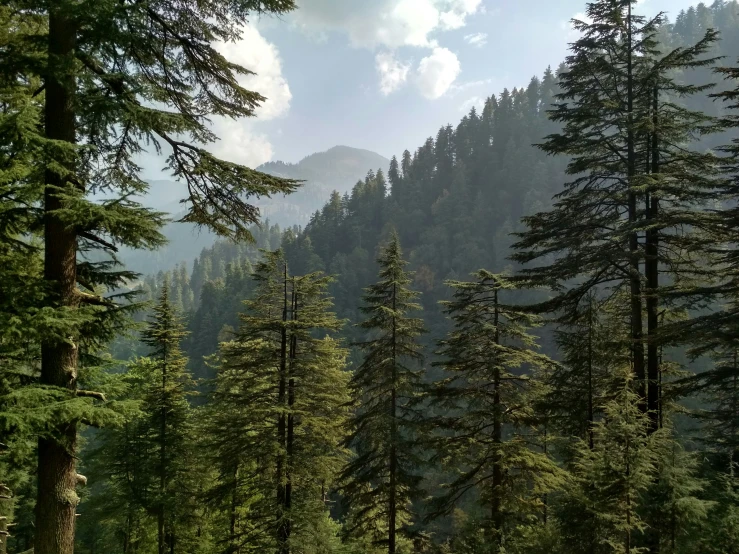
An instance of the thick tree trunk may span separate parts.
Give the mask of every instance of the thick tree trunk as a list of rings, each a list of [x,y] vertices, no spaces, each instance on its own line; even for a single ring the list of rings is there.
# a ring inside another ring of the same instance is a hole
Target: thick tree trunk
[[[647,396],[647,407],[650,418],[650,431],[655,431],[659,428],[660,414],[660,382],[659,349],[657,334],[659,324],[658,303],[659,274],[658,263],[659,231],[651,227],[646,234],[645,274],[648,291],[646,303],[647,311],[647,379],[648,383]],[[655,129],[652,135],[651,146],[651,174],[655,179],[660,171],[659,137],[656,128],[658,121],[658,90],[655,86],[653,104],[653,120]],[[647,218],[652,221],[658,218],[659,212],[659,197],[652,194],[647,199]]]
[[[38,490],[35,527],[35,554],[72,554],[74,547],[75,515],[77,505],[75,455],[77,443],[77,424],[66,421],[55,429],[56,438],[40,438],[38,448]],[[45,100],[45,122],[47,138],[75,144],[74,77],[60,79],[61,67],[69,63],[74,54],[76,32],[74,22],[56,9],[53,2],[49,15],[49,33],[48,48],[51,73],[46,79]],[[68,176],[53,170],[46,170],[44,254],[45,279],[53,284],[58,295],[57,303],[73,309],[78,306],[78,294],[76,288],[76,232],[65,225],[53,212],[62,206],[52,187],[66,188],[75,169],[71,162]],[[77,337],[73,336],[64,342],[45,342],[42,346],[41,384],[76,390],[77,376]]]
[[[393,319],[392,324],[392,379],[391,402],[391,445],[389,465],[390,477],[388,523],[388,554],[395,554],[396,548],[397,506],[397,452],[396,448],[397,438],[397,387],[396,325],[395,313],[396,307],[396,285],[393,283],[392,300]]]
[[[595,313],[594,308],[594,295],[591,290],[589,298],[588,313],[588,346],[587,350],[588,362],[588,402],[587,427],[588,443],[590,450],[594,450],[594,383],[593,370],[594,366],[593,361],[594,351],[593,347],[594,339],[594,317]]]
[[[638,232],[632,231],[629,236],[629,252],[631,308],[631,320],[632,360],[634,373],[638,384],[640,397],[646,398],[646,383],[643,336],[642,305],[639,241]],[[634,126],[634,83],[632,21],[632,8],[630,3],[628,9],[627,33],[628,47],[627,74],[627,116],[628,120],[627,141],[627,172],[629,192],[628,197],[628,219],[630,225],[635,225],[638,218],[637,193],[632,189],[635,185],[634,180],[637,174],[636,159],[636,150]]]
[[[286,516],[285,511],[286,492],[284,474],[286,465],[284,452],[286,448],[286,419],[285,414],[281,413],[278,418],[277,433],[278,447],[280,451],[276,464],[277,496],[278,511],[277,516],[277,554],[287,554],[287,535],[285,523]],[[286,405],[287,371],[288,343],[287,327],[288,311],[288,290],[287,264],[284,268],[284,292],[281,337],[280,368],[278,398],[278,405],[282,407]]]
[[[500,370],[496,361],[493,378],[493,442],[496,448],[492,471],[492,481],[491,524],[493,535],[493,542],[491,546],[501,545],[503,526],[501,494],[502,496],[503,474],[501,464],[502,432],[501,394],[500,393],[501,379]],[[500,345],[498,292],[497,285],[494,294],[494,304],[495,308],[494,315],[494,343]]]
[[[294,459],[295,420],[293,412],[295,401],[295,389],[294,366],[297,356],[297,335],[293,334],[291,337],[288,389],[287,441],[286,448],[287,457],[286,470],[285,501],[285,509],[287,516],[285,523],[285,554],[289,554],[290,550],[290,541],[292,529],[292,471]],[[295,281],[293,278],[292,311],[292,317],[293,321],[297,321],[298,317],[298,294]]]

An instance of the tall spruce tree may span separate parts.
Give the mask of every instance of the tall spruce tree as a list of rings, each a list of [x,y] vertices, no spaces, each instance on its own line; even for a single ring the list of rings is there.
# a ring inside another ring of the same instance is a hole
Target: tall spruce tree
[[[311,534],[326,516],[326,498],[346,457],[342,444],[348,409],[348,374],[345,370],[346,351],[337,340],[325,335],[338,331],[342,324],[331,310],[332,303],[325,291],[331,279],[318,273],[299,277],[289,275],[286,263],[281,251],[265,253],[265,259],[256,266],[254,276],[257,286],[253,297],[245,302],[247,312],[241,316],[242,324],[234,339],[221,346],[220,361],[207,432],[220,474],[219,482],[213,493],[228,513],[229,529],[225,539],[230,552],[275,551],[279,554],[302,551],[297,545],[311,542]]]
[[[417,339],[424,332],[422,320],[411,316],[421,308],[416,301],[419,294],[409,288],[412,276],[406,269],[398,236],[394,232],[378,257],[379,280],[366,289],[362,311],[368,317],[359,325],[366,333],[366,339],[358,344],[365,358],[352,377],[352,395],[357,408],[351,422],[350,445],[356,454],[343,471],[343,491],[352,516],[349,530],[352,534],[368,537],[377,545],[386,545],[389,554],[397,553],[400,536],[408,535],[412,521],[411,503],[418,493],[421,479],[417,432],[422,414],[418,402],[421,392],[421,372],[419,368],[423,353]]]
[[[660,346],[659,311],[665,306],[704,294],[695,282],[709,278],[699,260],[709,258],[711,242],[699,240],[699,231],[713,228],[717,218],[706,208],[721,195],[716,182],[717,157],[696,150],[690,142],[717,129],[716,120],[680,107],[675,100],[704,91],[705,87],[682,84],[674,77],[677,72],[708,66],[715,61],[706,55],[717,36],[710,29],[697,44],[663,53],[656,38],[665,18],[661,15],[649,20],[633,14],[634,0],[603,0],[587,4],[588,21],[573,22],[581,37],[572,44],[565,70],[560,74],[561,88],[551,118],[563,125],[562,132],[550,135],[541,146],[547,153],[571,156],[567,171],[573,178],[557,196],[553,209],[525,218],[528,229],[521,233],[514,258],[523,263],[545,261],[541,266],[524,269],[534,281],[552,286],[557,295],[542,308],[572,314],[595,287],[603,295],[625,284],[629,287],[631,339],[630,348],[636,382],[655,431],[659,421]]]
[[[150,367],[143,370],[148,373],[142,409],[147,427],[146,436],[152,447],[148,450],[153,456],[147,463],[150,474],[156,480],[147,508],[156,513],[158,550],[159,554],[172,553],[186,549],[182,534],[184,529],[193,529],[192,521],[195,517],[191,500],[195,495],[192,488],[193,481],[187,477],[193,471],[191,466],[194,443],[192,414],[187,396],[193,394],[194,383],[186,368],[188,360],[182,353],[180,345],[186,334],[182,323],[171,302],[168,284],[165,280],[151,321],[143,333],[143,340],[151,349],[151,357],[141,363]]]
[[[486,531],[485,552],[504,552],[509,537],[529,521],[531,516],[543,517],[545,512],[544,497],[563,483],[564,476],[546,452],[534,447],[537,432],[534,411],[537,382],[531,375],[554,365],[550,359],[536,351],[535,338],[526,331],[535,323],[533,317],[503,299],[512,287],[505,277],[481,270],[474,274],[475,280],[470,282],[447,282],[454,292],[452,300],[443,303],[455,327],[440,344],[438,365],[445,370],[445,376],[436,384],[433,396],[439,416],[435,423],[442,431],[436,442],[437,456],[451,475],[451,481],[443,487],[443,495],[436,499],[432,515],[450,514],[462,498],[473,496],[480,507],[479,516]]]
[[[40,384],[63,402],[77,395],[78,361],[97,331],[110,331],[109,320],[122,314],[112,298],[101,298],[102,292],[120,287],[133,274],[115,270],[117,246],[152,247],[161,244],[161,216],[132,200],[147,192],[136,159],[146,146],[169,153],[167,168],[187,185],[187,221],[210,226],[222,234],[247,237],[246,225],[258,219],[258,210],[243,198],[292,191],[296,183],[271,177],[217,158],[203,147],[217,138],[207,126],[209,116],[239,117],[251,115],[264,97],[239,85],[238,76],[249,71],[225,59],[216,48],[216,42],[237,40],[241,27],[252,14],[289,11],[295,4],[290,0],[220,2],[216,1],[156,2],[56,0],[52,2],[15,0],[4,3],[0,79],[14,88],[16,133],[2,133],[2,149],[23,148],[29,168],[10,177],[12,200],[19,200],[32,221],[21,230],[23,239],[37,233],[42,237],[44,263],[43,280],[49,288],[38,306],[59,318],[59,325],[46,327],[42,336]],[[77,479],[75,469],[78,424],[89,417],[71,403],[56,411],[54,425],[39,441],[35,545],[37,554],[69,554],[73,550]]]

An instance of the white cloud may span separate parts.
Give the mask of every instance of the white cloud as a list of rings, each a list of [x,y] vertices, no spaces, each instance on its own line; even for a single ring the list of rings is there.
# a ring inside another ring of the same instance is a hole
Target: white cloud
[[[235,120],[219,117],[213,119],[212,129],[221,138],[210,149],[214,154],[223,159],[251,167],[256,167],[272,159],[273,151],[272,145],[267,136],[255,130],[254,125],[251,121]]]
[[[456,93],[464,91],[471,88],[475,88],[491,84],[494,80],[489,78],[488,79],[472,81],[463,82],[458,84],[454,84],[449,88]]]
[[[403,63],[396,59],[392,52],[381,52],[376,55],[376,68],[380,78],[380,89],[383,95],[388,95],[398,89],[406,82],[410,68],[410,64]]]
[[[461,71],[459,60],[455,54],[446,48],[436,47],[430,55],[422,59],[417,70],[417,84],[422,94],[427,98],[432,99],[436,99],[444,95],[454,82]]]
[[[469,34],[464,36],[464,40],[469,44],[476,47],[480,47],[484,46],[487,42],[488,37],[487,33],[478,32],[478,33]]]
[[[482,96],[474,96],[467,99],[459,106],[459,110],[463,112],[469,112],[472,107],[476,107],[478,110],[478,112],[481,111],[484,106],[485,100]]]
[[[248,25],[242,29],[242,36],[238,41],[218,44],[217,49],[230,61],[236,63],[255,73],[251,75],[243,75],[238,78],[240,84],[249,90],[254,90],[267,98],[256,111],[256,118],[245,118],[237,120],[220,117],[213,117],[212,127],[219,139],[210,149],[218,156],[227,160],[255,167],[271,159],[273,151],[272,146],[267,136],[256,129],[260,121],[272,120],[288,114],[292,97],[288,83],[282,73],[282,66],[278,49],[263,37],[255,27]]]
[[[257,91],[268,99],[256,110],[256,116],[262,120],[269,120],[285,115],[289,110],[292,97],[288,83],[282,74],[281,60],[277,48],[263,37],[255,27],[248,25],[242,29],[242,38],[235,42],[218,44],[218,49],[228,60],[237,63],[256,74],[252,75],[239,76],[239,84],[250,90]]]
[[[482,6],[482,0],[311,0],[302,5],[293,16],[296,23],[307,32],[321,35],[331,31],[347,33],[354,47],[376,48],[382,46],[389,48],[404,46],[434,47],[437,43],[429,36],[434,32],[459,28],[465,25],[468,17],[478,12]]]
[[[484,11],[483,0],[311,0],[305,2],[292,16],[294,23],[307,33],[322,37],[331,32],[346,33],[353,48],[382,49],[375,59],[380,92],[386,95],[398,89],[409,78],[409,64],[398,61],[394,51],[402,47],[414,47],[431,49],[431,54],[422,60],[417,69],[416,80],[423,94],[429,98],[437,98],[444,94],[460,72],[459,61],[455,55],[445,48],[440,47],[434,34],[464,27],[471,16]]]

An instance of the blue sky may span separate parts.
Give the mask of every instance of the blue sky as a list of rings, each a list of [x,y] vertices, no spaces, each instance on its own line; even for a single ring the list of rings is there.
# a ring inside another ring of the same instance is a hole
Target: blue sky
[[[253,166],[270,159],[294,162],[309,154],[340,144],[369,149],[388,157],[399,154],[406,148],[413,150],[445,123],[455,124],[472,105],[480,105],[484,97],[500,93],[504,87],[525,86],[533,75],[540,75],[549,64],[555,68],[567,53],[567,43],[572,37],[567,21],[585,10],[585,0],[298,0],[299,10],[280,19],[262,18],[246,27],[241,42],[222,46],[225,55],[258,73],[243,82],[269,98],[254,118],[239,122],[217,121],[213,124],[222,139],[212,150],[223,157]],[[689,0],[642,0],[639,9],[648,16],[662,10],[673,19],[679,11],[696,3]],[[148,177],[158,177],[154,159],[146,162]]]

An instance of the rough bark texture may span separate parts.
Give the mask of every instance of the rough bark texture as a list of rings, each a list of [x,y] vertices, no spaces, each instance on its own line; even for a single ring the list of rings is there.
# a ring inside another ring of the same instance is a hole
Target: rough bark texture
[[[646,234],[646,250],[645,273],[648,291],[646,303],[647,313],[647,378],[648,382],[647,399],[647,407],[650,417],[650,430],[654,431],[659,428],[660,414],[659,400],[660,396],[659,385],[660,378],[659,357],[659,347],[657,337],[659,322],[659,304],[658,299],[659,277],[658,257],[659,237],[659,230],[650,228]],[[655,130],[652,134],[651,149],[651,174],[656,177],[660,170],[660,150],[659,138],[656,128],[658,121],[658,89],[654,88],[653,115]],[[647,199],[647,218],[654,221],[659,216],[659,198],[651,194]]]
[[[493,378],[494,391],[493,396],[493,441],[498,450],[495,454],[495,459],[492,470],[492,503],[491,512],[493,536],[493,544],[500,544],[502,537],[502,514],[501,497],[503,476],[500,457],[500,449],[502,442],[502,417],[500,388],[501,384],[500,370],[496,362]],[[496,287],[494,294],[494,304],[495,308],[494,317],[495,336],[494,340],[496,344],[500,344],[499,319],[498,292]]]
[[[396,388],[397,384],[396,328],[396,321],[395,317],[396,305],[396,284],[393,285],[392,300],[393,319],[392,326],[392,380],[391,403],[391,447],[389,465],[390,479],[389,496],[388,527],[389,532],[388,539],[388,554],[395,554],[396,548],[397,506],[397,455],[396,446],[398,429],[397,428],[397,392]]]
[[[284,453],[286,446],[286,419],[285,414],[281,413],[278,418],[277,433],[278,444],[281,451],[278,457],[276,470],[277,484],[277,499],[278,509],[277,518],[278,522],[277,537],[278,547],[277,554],[288,554],[289,550],[287,529],[285,523],[286,514],[284,508],[286,500],[286,490],[284,476],[286,462]],[[288,318],[287,277],[287,265],[284,269],[284,298],[282,319],[283,323],[281,332],[280,370],[279,383],[278,402],[280,406],[284,406],[286,402],[287,373],[288,340],[286,323]]]
[[[630,271],[631,315],[632,360],[635,377],[640,388],[639,395],[646,398],[646,390],[643,335],[641,278],[639,259],[639,246],[638,233],[634,230],[629,236]],[[632,9],[629,3],[627,26],[628,54],[627,69],[628,73],[627,82],[628,129],[627,144],[628,157],[627,162],[627,171],[629,191],[628,202],[628,217],[630,225],[635,225],[637,220],[637,194],[633,191],[634,179],[637,173],[636,160],[636,149],[634,127],[634,94],[632,16]]]
[[[76,483],[75,455],[77,438],[77,424],[65,423],[56,430],[56,439],[40,438],[38,453],[38,492],[36,512],[35,554],[72,554],[74,547],[75,513],[78,500],[75,489]],[[75,167],[69,167],[69,176],[46,170],[45,211],[45,280],[53,282],[58,294],[57,303],[73,308],[78,307],[78,296],[76,288],[76,233],[65,225],[52,213],[62,206],[51,187],[67,187]],[[61,81],[53,73],[47,79],[46,86],[45,125],[48,138],[71,143],[75,143],[74,77]],[[75,336],[65,342],[46,342],[42,346],[41,384],[76,389],[78,355]],[[48,46],[51,69],[59,67],[73,56],[75,45],[75,24],[52,5],[49,16],[49,39]]]

